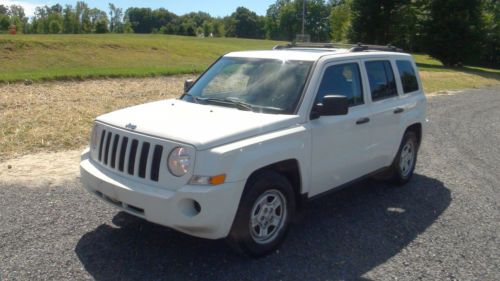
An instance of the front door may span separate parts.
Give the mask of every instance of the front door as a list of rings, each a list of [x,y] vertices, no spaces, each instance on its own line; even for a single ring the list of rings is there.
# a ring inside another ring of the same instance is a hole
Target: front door
[[[371,113],[365,99],[360,65],[358,61],[350,61],[326,65],[323,74],[317,93],[315,103],[320,102],[325,95],[343,95],[347,97],[350,105],[348,115],[334,116],[323,116],[310,121],[312,140],[311,178],[310,197],[348,182],[372,171],[373,169],[371,142],[372,121],[370,122]]]

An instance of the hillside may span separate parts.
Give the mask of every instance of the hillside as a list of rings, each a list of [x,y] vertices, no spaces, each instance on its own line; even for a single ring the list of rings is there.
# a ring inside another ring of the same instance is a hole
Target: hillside
[[[258,49],[269,49],[276,45],[284,42],[275,41],[227,38],[202,38],[183,36],[161,35],[114,34],[95,35],[0,35],[0,82],[22,81],[26,79],[36,81],[96,78],[103,77],[138,77],[195,73],[200,73],[220,56],[230,51]],[[442,64],[426,55],[416,54],[414,56],[420,69],[426,92],[488,86],[500,83],[500,70],[472,67],[456,69],[445,68]]]

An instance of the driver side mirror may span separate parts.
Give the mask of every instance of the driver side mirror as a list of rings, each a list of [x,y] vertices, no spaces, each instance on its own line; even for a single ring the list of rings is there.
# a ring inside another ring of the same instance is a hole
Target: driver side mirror
[[[196,81],[192,79],[187,79],[186,81],[185,79],[184,86],[184,93],[187,93],[194,83]]]
[[[348,113],[349,103],[347,97],[339,95],[328,95],[324,96],[322,102],[315,105],[311,113],[311,119],[316,119],[322,116],[326,116],[345,115]]]

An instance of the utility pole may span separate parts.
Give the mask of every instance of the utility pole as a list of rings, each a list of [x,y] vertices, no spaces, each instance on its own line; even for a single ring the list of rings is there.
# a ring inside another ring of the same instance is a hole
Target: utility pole
[[[306,34],[305,33],[305,6],[306,0],[303,0],[303,5],[302,9],[303,7],[302,16],[302,35]]]

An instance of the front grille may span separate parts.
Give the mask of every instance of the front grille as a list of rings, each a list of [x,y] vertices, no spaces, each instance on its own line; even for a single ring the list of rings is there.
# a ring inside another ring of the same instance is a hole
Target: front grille
[[[98,161],[109,168],[131,175],[157,182],[159,181],[160,168],[163,151],[163,145],[155,144],[129,137],[105,129],[101,132],[97,155]]]

